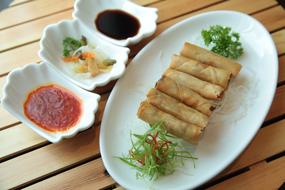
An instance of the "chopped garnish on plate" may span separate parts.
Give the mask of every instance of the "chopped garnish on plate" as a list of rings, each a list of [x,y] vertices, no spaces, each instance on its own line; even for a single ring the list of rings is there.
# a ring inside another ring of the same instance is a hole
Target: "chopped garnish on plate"
[[[63,56],[66,57],[72,56],[73,53],[82,46],[83,46],[87,45],[87,41],[85,37],[83,35],[81,39],[82,40],[77,40],[71,37],[66,37],[63,41]]]
[[[238,59],[243,53],[244,50],[240,41],[240,37],[239,33],[235,32],[233,32],[231,28],[218,25],[212,25],[208,30],[206,29],[202,30],[201,34],[203,38],[204,42],[206,46],[210,47],[211,51],[218,54],[228,58],[234,59]]]
[[[87,37],[82,36],[80,40],[77,40],[71,37],[66,37],[63,41],[63,61],[67,63],[72,63],[74,73],[89,73],[91,77],[94,77],[101,73],[110,71],[115,63],[116,63],[116,60],[108,58],[101,50],[89,44],[86,38]]]
[[[131,134],[132,148],[129,150],[129,154],[127,156],[119,157],[118,158],[125,163],[137,170],[137,177],[148,178],[151,180],[156,179],[161,176],[172,174],[178,166],[183,166],[185,159],[192,159],[195,168],[194,160],[198,158],[193,156],[191,152],[185,149],[180,143],[177,137],[170,134],[165,130],[163,126],[163,122],[159,122],[154,124],[150,125],[150,129],[146,133],[142,134]]]

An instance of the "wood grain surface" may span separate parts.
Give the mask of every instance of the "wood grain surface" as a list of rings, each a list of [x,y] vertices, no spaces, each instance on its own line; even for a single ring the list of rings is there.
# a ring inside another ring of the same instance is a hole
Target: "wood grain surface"
[[[197,189],[270,189],[278,189],[285,181],[285,67],[285,9],[274,0],[199,0],[134,0],[137,4],[157,8],[159,17],[157,30],[154,35],[131,47],[130,60],[149,42],[169,27],[182,20],[206,11],[219,10],[234,10],[243,12],[252,16],[261,22],[270,33],[278,50],[279,60],[279,73],[277,90],[272,105],[264,123],[254,139],[242,154],[225,170],[209,182]],[[96,120],[93,127],[71,138],[56,144],[52,144],[25,126],[0,106],[0,189],[85,189],[122,189],[106,172],[100,156],[99,141],[100,124],[105,106],[115,81],[95,91],[102,95],[96,115]],[[15,0],[8,9],[0,12],[0,89],[2,89],[8,73],[13,69],[32,63],[37,63],[41,61],[38,56],[39,44],[42,32],[47,25],[55,23],[64,19],[71,19],[74,1],[70,0]]]

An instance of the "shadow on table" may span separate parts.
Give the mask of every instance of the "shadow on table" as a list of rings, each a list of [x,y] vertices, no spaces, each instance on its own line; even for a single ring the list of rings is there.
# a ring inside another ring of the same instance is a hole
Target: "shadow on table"
[[[0,11],[1,11],[9,7],[9,6],[12,2],[14,0],[1,0],[0,3]]]

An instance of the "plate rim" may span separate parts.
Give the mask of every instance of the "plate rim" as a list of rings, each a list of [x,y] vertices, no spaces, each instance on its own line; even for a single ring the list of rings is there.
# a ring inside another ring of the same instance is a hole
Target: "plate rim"
[[[225,169],[238,158],[241,154],[255,137],[271,107],[276,91],[276,87],[278,80],[278,72],[279,68],[278,61],[278,54],[276,46],[270,34],[263,24],[255,18],[242,12],[229,10],[218,10],[214,11],[210,11],[192,16],[182,20],[166,29],[153,39],[142,49],[138,53],[128,65],[134,64],[137,58],[141,56],[145,51],[148,51],[149,47],[158,40],[162,36],[172,32],[172,31],[184,24],[193,20],[198,19],[202,17],[206,17],[213,14],[234,14],[252,20],[264,31],[264,35],[266,35],[268,40],[272,46],[275,56],[272,57],[272,69],[275,74],[273,79],[274,83],[270,87],[271,94],[270,95],[269,100],[265,106],[264,104],[265,110],[264,115],[262,115],[260,121],[256,123],[258,127],[255,128],[253,133],[249,139],[240,147],[236,154],[232,154],[225,164],[211,175],[203,180],[199,183],[195,184],[195,186],[189,186],[185,188],[194,188],[198,187],[207,182],[220,173]],[[112,90],[106,104],[100,128],[100,132],[99,145],[101,155],[104,166],[109,173],[112,178],[119,184],[124,187],[127,187],[127,184],[125,182],[119,181],[116,175],[114,175],[112,170],[105,159],[106,155],[106,151],[103,147],[105,146],[105,142],[103,140],[102,136],[105,136],[104,132],[106,132],[105,128],[107,128],[106,123],[110,112],[110,108],[112,105],[120,85],[120,83],[123,78],[120,78]],[[128,67],[125,71],[127,72]]]

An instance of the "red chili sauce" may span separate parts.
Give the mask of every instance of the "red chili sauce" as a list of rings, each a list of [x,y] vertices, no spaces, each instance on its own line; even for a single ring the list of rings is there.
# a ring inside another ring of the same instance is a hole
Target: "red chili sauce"
[[[72,127],[78,122],[82,112],[81,107],[81,102],[79,98],[78,98],[71,92],[59,86],[54,84],[49,84],[51,85],[42,86],[30,92],[24,104],[24,112],[27,117],[38,126],[48,131],[53,132],[60,132],[68,130]]]

